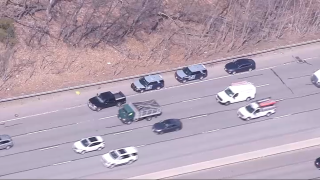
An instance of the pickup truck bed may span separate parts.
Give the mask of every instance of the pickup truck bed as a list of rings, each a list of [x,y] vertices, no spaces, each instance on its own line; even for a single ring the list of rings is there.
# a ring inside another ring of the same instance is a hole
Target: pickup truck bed
[[[124,94],[120,91],[121,92],[115,93],[114,94],[115,100],[125,99],[126,98]]]

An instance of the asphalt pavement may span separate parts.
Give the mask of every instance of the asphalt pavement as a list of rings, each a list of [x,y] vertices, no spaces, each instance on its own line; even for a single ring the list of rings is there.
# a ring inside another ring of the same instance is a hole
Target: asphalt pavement
[[[314,166],[315,158],[318,158],[320,155],[320,146],[316,146],[311,148],[291,152],[272,156],[250,161],[212,169],[209,169],[189,174],[182,175],[170,178],[168,179],[311,179],[320,178],[320,170]]]
[[[69,92],[43,97],[29,101],[23,101],[1,105],[0,130],[2,134],[12,135],[15,145],[12,149],[0,151],[0,178],[7,179],[34,179],[40,178],[49,179],[102,179],[113,178],[122,179],[153,172],[246,152],[317,137],[320,135],[320,122],[317,118],[320,110],[318,100],[320,96],[320,90],[310,83],[310,77],[313,72],[319,69],[320,63],[318,56],[319,49],[304,49],[298,52],[301,58],[307,58],[307,63],[298,63],[293,60],[291,51],[278,54],[257,57],[257,70],[248,73],[229,75],[223,71],[223,65],[209,66],[209,76],[202,81],[196,81],[185,84],[181,84],[175,81],[173,74],[164,74],[166,89],[139,94],[131,90],[129,81],[121,82],[89,89],[77,95],[73,92]],[[156,99],[163,108],[163,115],[150,121],[144,121],[136,122],[130,125],[123,125],[117,118],[117,107],[111,108],[96,112],[91,111],[86,105],[88,98],[106,90],[116,92],[120,90],[126,94],[128,102]],[[249,103],[243,102],[225,106],[216,102],[215,97],[216,93],[223,90],[232,83],[241,81],[249,81],[257,85],[257,94],[256,99],[271,97],[279,101],[277,105],[277,113],[268,118],[265,117],[249,121],[240,120],[236,115],[237,109]],[[139,160],[133,164],[109,169],[105,168],[100,161],[101,155],[111,150],[127,146],[137,146],[139,151]],[[84,137],[99,135],[104,138],[106,146],[102,151],[80,155],[73,152],[72,147],[74,142]],[[181,131],[160,135],[154,135],[150,128],[155,122],[163,120],[169,118],[181,118],[184,127]],[[277,57],[278,61],[269,61]]]

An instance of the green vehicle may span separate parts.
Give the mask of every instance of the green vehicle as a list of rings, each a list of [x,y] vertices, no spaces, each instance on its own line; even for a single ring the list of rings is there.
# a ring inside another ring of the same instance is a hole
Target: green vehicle
[[[119,109],[118,114],[118,118],[125,124],[130,124],[135,121],[139,121],[145,119],[149,121],[154,117],[160,116],[162,113],[161,106],[154,100],[151,100],[142,102],[129,103],[124,105]]]

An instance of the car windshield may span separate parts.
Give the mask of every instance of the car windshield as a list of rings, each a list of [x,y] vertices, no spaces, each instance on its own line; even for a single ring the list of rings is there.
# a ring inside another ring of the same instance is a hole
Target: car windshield
[[[100,96],[102,95],[98,95],[97,98],[99,101],[99,102],[104,103],[105,101],[106,100],[102,97]]]
[[[89,145],[89,141],[88,143],[87,139],[85,139],[81,141],[82,145],[85,147],[87,147]]]
[[[110,154],[113,159],[117,159],[119,157],[115,151],[111,151]]]
[[[181,70],[187,75],[191,75],[192,73],[188,67],[186,67]]]
[[[148,82],[145,78],[141,78],[140,80],[139,78],[139,82],[144,86],[147,86]]]
[[[246,109],[249,113],[253,113],[255,109],[251,107],[253,106],[249,105],[245,107],[247,108]]]
[[[233,97],[234,95],[234,94],[230,88],[227,88],[225,91],[225,92],[229,97]]]

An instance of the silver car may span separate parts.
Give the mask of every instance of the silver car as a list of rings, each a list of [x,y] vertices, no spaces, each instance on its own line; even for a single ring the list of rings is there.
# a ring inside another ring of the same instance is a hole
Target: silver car
[[[10,136],[8,135],[0,135],[0,150],[5,149],[11,149],[9,148],[13,147],[13,142]]]

